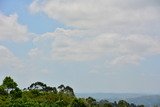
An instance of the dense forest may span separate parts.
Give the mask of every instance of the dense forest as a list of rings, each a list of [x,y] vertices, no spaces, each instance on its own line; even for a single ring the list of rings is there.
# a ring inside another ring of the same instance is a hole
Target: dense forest
[[[8,76],[4,78],[3,82],[0,86],[0,107],[144,107],[144,105],[140,105],[130,104],[127,102],[123,100],[121,100],[117,102],[110,102],[106,100],[95,101],[97,100],[91,97],[85,98],[78,98],[76,97],[73,89],[69,86],[67,86],[61,85],[56,88],[56,87],[47,86],[47,85],[41,82],[36,82],[31,84],[29,87],[25,88],[22,91],[18,86],[18,84],[10,77]]]

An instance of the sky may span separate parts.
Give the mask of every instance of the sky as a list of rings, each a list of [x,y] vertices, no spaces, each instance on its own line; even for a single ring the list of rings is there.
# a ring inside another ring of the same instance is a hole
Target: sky
[[[18,83],[19,87],[24,88],[28,87],[32,83],[38,81],[44,82],[48,85],[57,87],[62,84],[71,86],[76,93],[93,93],[97,92],[114,93],[137,93],[160,94],[160,87],[159,83],[160,79],[160,19],[160,0],[0,0],[0,82],[4,79],[5,76],[10,76]]]

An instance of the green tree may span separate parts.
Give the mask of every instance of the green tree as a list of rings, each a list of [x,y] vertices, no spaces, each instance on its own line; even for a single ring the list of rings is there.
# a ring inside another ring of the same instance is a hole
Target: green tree
[[[0,95],[7,95],[7,91],[5,90],[4,86],[1,85],[0,88]]]
[[[32,83],[29,88],[30,89],[37,89],[42,91],[43,90],[47,87],[47,85],[41,82],[34,82],[36,83]]]
[[[57,107],[66,107],[66,106],[63,100],[59,100],[55,102],[56,106]]]
[[[66,94],[70,95],[71,96],[75,96],[73,89],[69,86],[66,86],[64,90]]]
[[[146,107],[143,105],[139,105],[136,107]],[[154,107],[155,107],[155,106],[154,105]],[[157,107],[158,107],[158,106],[157,105]]]
[[[84,100],[75,98],[71,103],[69,106],[70,107],[87,107],[83,101]]]
[[[96,105],[96,99],[92,98],[93,97],[88,97],[87,99],[86,97],[87,104],[88,102],[89,107],[93,107],[91,106]]]
[[[36,97],[38,97],[40,95],[40,91],[38,90],[32,89],[34,90],[30,90],[30,92],[33,98]]]
[[[128,103],[125,101],[124,100],[120,100],[118,103],[118,107],[129,107],[129,103]]]
[[[59,92],[64,92],[65,87],[62,83],[59,87],[58,85]]]
[[[5,77],[5,79],[3,81],[2,87],[3,85],[4,87],[7,91],[8,93],[10,89],[11,90],[12,90],[16,88],[17,88],[18,85],[17,84],[10,76],[9,76]]]
[[[34,82],[36,83],[32,83],[28,88],[30,90],[37,90],[43,92],[52,92],[56,94],[57,93],[57,89],[54,87],[47,86],[47,85],[41,82]],[[24,90],[26,90],[25,88]]]
[[[22,97],[22,92],[19,88],[15,88],[15,90],[13,90],[10,92],[11,96],[13,99],[20,98]]]
[[[102,106],[105,107],[112,107],[112,104],[110,103],[106,103]]]
[[[48,86],[44,88],[43,91],[50,92],[57,93],[57,89],[54,87],[53,87]]]

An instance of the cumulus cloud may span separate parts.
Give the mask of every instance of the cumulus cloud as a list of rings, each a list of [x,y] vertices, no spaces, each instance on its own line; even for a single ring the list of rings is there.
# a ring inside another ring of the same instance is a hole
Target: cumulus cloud
[[[39,56],[40,54],[44,57],[46,53],[48,58],[55,60],[68,61],[87,61],[101,59],[110,61],[110,64],[115,65],[123,62],[123,64],[129,63],[133,64],[137,64],[140,61],[146,57],[154,55],[160,54],[160,47],[159,49],[160,44],[159,39],[151,37],[147,35],[127,35],[127,37],[119,34],[114,33],[114,34],[109,33],[105,33],[100,35],[94,36],[86,36],[83,30],[82,31],[74,30],[70,30],[60,29],[58,28],[55,32],[43,34],[43,35],[38,37],[34,39],[34,44],[38,44],[35,46],[38,48],[30,50],[30,55],[35,56]],[[38,45],[41,44],[45,44],[46,46],[42,45]],[[105,58],[107,59],[102,59]]]
[[[57,28],[57,30],[53,32],[49,32],[39,36],[34,39],[35,44],[37,49],[43,51],[43,54],[47,52],[49,57],[54,60],[71,61],[85,61],[96,60],[101,59],[108,62],[109,61],[111,65],[122,64],[136,64],[147,57],[154,55],[160,54],[160,34],[159,29],[160,25],[160,5],[158,5],[159,1],[157,0],[149,1],[151,0],[87,0],[89,1],[81,0],[50,0],[46,1],[42,0],[35,0],[29,7],[30,11],[34,13],[39,12],[44,12],[49,17],[57,20],[62,22],[68,26],[76,27],[73,29],[69,29]]]
[[[37,53],[40,53],[38,49],[39,48],[34,48],[33,50],[32,48],[28,54],[29,56],[34,58],[37,57]]]
[[[15,42],[24,42],[28,40],[29,39],[28,35],[29,37],[29,34],[27,30],[27,27],[24,25],[19,24],[17,18],[18,20],[18,15],[16,14],[14,14],[7,16],[1,13],[0,14],[0,33],[1,31],[0,36],[0,40],[11,40]]]
[[[0,45],[0,69],[6,69],[7,68],[8,69],[17,70],[22,68],[23,66],[22,62],[7,48],[4,46]]]
[[[154,6],[160,1],[156,0],[151,1],[147,0],[119,0],[86,0],[80,0],[82,1],[76,0],[47,0],[49,1],[35,0],[30,6],[31,13],[32,12],[37,12],[41,11],[45,13],[50,17],[54,19],[58,20],[68,25],[83,28],[93,28],[102,27],[119,25],[128,24],[128,23],[133,24],[137,24],[141,23],[142,24],[147,22],[145,21],[158,20],[159,20],[160,16],[158,13],[159,13],[159,6]]]

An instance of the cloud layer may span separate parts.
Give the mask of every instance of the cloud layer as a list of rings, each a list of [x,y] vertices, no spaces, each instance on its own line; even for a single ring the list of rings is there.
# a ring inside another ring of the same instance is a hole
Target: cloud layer
[[[36,0],[31,4],[29,9],[33,13],[40,12],[44,12],[49,17],[60,21],[69,26],[75,27],[75,29],[58,29],[54,32],[46,33],[39,37],[35,38],[36,44],[39,44],[43,42],[48,44],[49,49],[48,50],[49,55],[52,59],[56,59],[64,61],[86,61],[102,59],[105,61],[110,62],[111,65],[120,64],[129,64],[127,63],[135,64],[139,63],[143,59],[150,56],[160,54],[160,33],[157,28],[160,27],[157,23],[160,23],[160,16],[159,12],[160,7],[157,3],[160,1],[156,0],[151,1],[141,0],[107,0],[87,0],[89,1],[81,0],[82,1],[74,0],[53,0],[55,1],[50,0],[46,1],[40,0]],[[42,52],[47,52],[43,45],[37,45],[36,49],[33,50],[38,50]]]
[[[3,69],[10,69],[17,70],[21,68],[23,66],[21,62],[9,49],[4,46],[0,45],[0,70]]]
[[[28,40],[29,38],[28,34],[29,36],[29,34],[27,30],[27,27],[24,25],[19,24],[17,20],[18,19],[18,15],[16,14],[11,15],[7,16],[1,13],[0,14],[0,33],[1,31],[0,35],[0,39],[1,41],[10,40],[16,42],[24,42]]]
[[[33,58],[37,57],[37,56],[41,58],[46,57],[47,54],[48,59],[66,61],[85,61],[96,60],[101,59],[108,62],[109,61],[111,65],[122,64],[126,64],[130,63],[133,64],[137,64],[143,59],[150,56],[160,54],[160,47],[159,49],[160,44],[159,39],[146,35],[129,35],[125,36],[115,33],[105,33],[100,35],[92,36],[86,36],[86,32],[85,34],[84,31],[77,30],[73,30],[57,29],[55,32],[51,33],[47,33],[34,39],[34,43],[36,46],[36,48],[31,50],[32,51],[28,54]]]
[[[159,1],[157,0],[150,1],[148,0],[120,0],[98,0],[100,1],[92,0],[87,0],[89,1],[81,0],[82,1],[74,0],[53,0],[55,1],[50,0],[46,1],[36,0],[30,6],[31,13],[32,12],[37,12],[41,11],[45,13],[50,17],[54,19],[58,20],[66,24],[66,25],[73,26],[81,28],[93,28],[97,29],[98,28],[102,29],[102,27],[107,28],[109,27],[124,26],[129,24],[132,25],[140,24],[144,24],[148,21],[159,20],[160,16],[158,13],[159,13],[159,6],[156,6]]]

